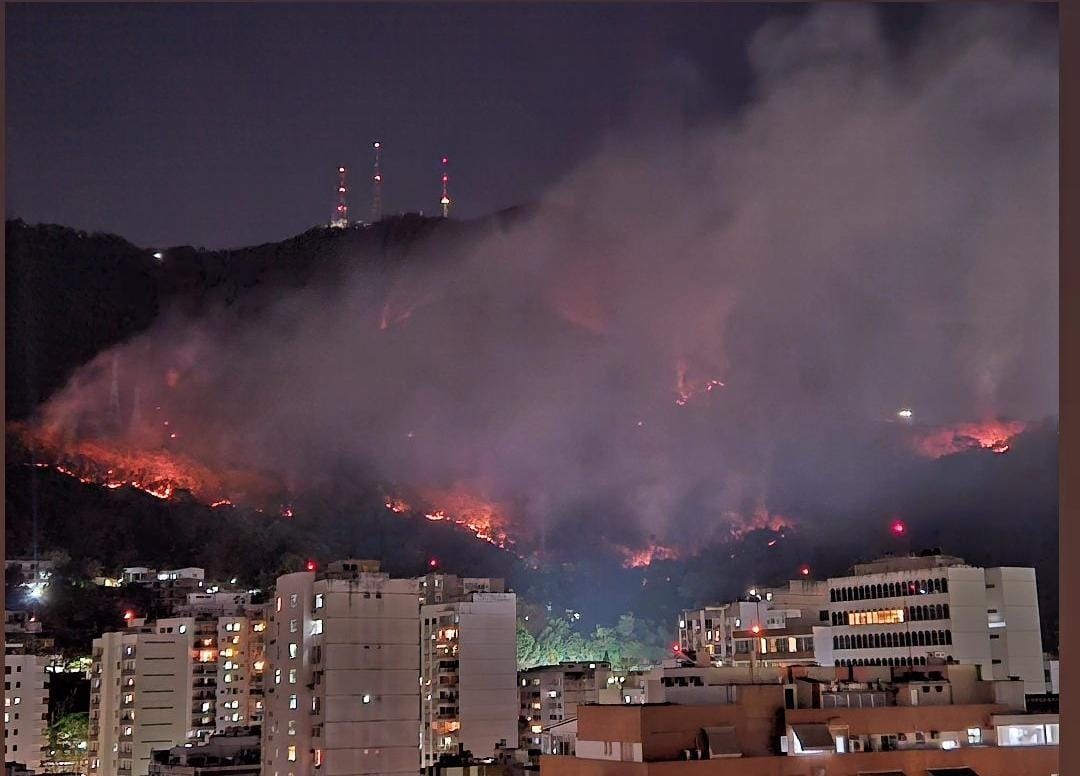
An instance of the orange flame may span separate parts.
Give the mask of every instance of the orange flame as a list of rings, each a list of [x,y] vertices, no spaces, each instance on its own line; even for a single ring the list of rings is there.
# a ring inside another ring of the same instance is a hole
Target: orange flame
[[[679,360],[676,365],[676,398],[675,402],[677,406],[684,406],[696,395],[702,392],[711,392],[716,389],[724,387],[725,383],[717,379],[708,379],[694,382],[687,379],[688,368],[685,361]]]
[[[660,545],[652,545],[644,549],[636,550],[623,546],[618,547],[619,552],[624,556],[623,568],[642,568],[649,567],[654,561],[671,560],[677,559],[682,556],[676,549]]]
[[[1028,426],[1025,422],[992,420],[980,423],[966,423],[951,427],[937,429],[926,433],[916,438],[913,443],[916,452],[928,458],[938,458],[974,449],[986,449],[999,454],[1007,452],[1010,448],[1010,442]]]
[[[424,518],[434,522],[447,521],[468,530],[479,539],[502,549],[508,549],[515,541],[506,533],[507,520],[505,507],[480,497],[460,484],[448,489],[433,489],[422,492],[422,500],[427,503],[440,505],[424,512]],[[388,498],[385,503],[387,509],[397,514],[413,511],[407,502],[399,498]]]

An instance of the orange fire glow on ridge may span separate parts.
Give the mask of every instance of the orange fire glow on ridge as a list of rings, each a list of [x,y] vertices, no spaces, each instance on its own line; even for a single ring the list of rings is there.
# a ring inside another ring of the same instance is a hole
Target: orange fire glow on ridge
[[[17,433],[28,450],[33,452],[40,468],[49,468],[84,483],[112,489],[131,487],[163,500],[173,499],[179,491],[187,491],[195,499],[215,508],[234,505],[234,500],[243,497],[260,498],[281,490],[280,485],[263,476],[247,471],[212,469],[181,453],[164,449],[143,449],[127,448],[100,440],[67,441],[58,435],[13,423],[9,429]]]
[[[935,459],[973,449],[986,449],[998,454],[1006,453],[1010,448],[1011,440],[1026,429],[1027,424],[1020,421],[993,420],[980,423],[965,423],[950,427],[937,429],[918,436],[913,442],[916,452],[926,457]]]
[[[459,485],[448,489],[438,490],[433,489],[422,492],[421,499],[425,503],[439,506],[429,508],[423,513],[425,518],[434,522],[446,521],[466,529],[479,539],[502,549],[507,549],[515,543],[507,532],[507,510],[501,505],[485,500]],[[397,514],[404,514],[414,510],[409,503],[400,498],[388,498],[385,503],[387,509]]]

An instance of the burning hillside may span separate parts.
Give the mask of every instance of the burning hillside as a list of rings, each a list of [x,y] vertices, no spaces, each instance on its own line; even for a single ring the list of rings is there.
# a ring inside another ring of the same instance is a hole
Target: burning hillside
[[[459,484],[449,489],[428,489],[421,492],[420,499],[424,505],[422,513],[426,519],[435,522],[445,521],[469,531],[479,539],[503,549],[510,549],[516,542],[507,532],[509,527],[508,508],[484,499]],[[409,514],[417,511],[407,502],[400,498],[387,498],[385,505],[388,510],[400,514]]]
[[[236,469],[214,469],[204,465],[190,456],[163,448],[153,449],[126,448],[117,444],[99,440],[70,440],[20,424],[11,424],[8,430],[16,435],[37,466],[50,468],[88,484],[93,484],[112,489],[131,487],[144,491],[160,499],[170,499],[185,491],[194,499],[215,507],[239,504],[264,507],[269,503],[280,503],[286,489],[270,475]]]
[[[1019,421],[992,420],[980,423],[965,423],[950,427],[941,428],[919,434],[913,441],[914,449],[921,455],[930,458],[938,458],[974,449],[985,449],[995,453],[1002,454],[1009,451],[1011,441],[1026,429],[1027,424]]]

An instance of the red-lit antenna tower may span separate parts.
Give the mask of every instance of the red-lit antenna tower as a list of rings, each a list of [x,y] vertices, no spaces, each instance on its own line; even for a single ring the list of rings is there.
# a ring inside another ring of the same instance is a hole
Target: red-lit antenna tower
[[[440,202],[442,209],[442,214],[444,218],[448,217],[449,208],[451,201],[448,195],[448,174],[447,172],[448,158],[444,156],[441,161],[442,165],[442,196]]]
[[[331,226],[339,228],[345,228],[348,224],[347,188],[346,179],[347,171],[344,166],[339,166],[338,170],[339,176],[338,195],[339,201],[335,211],[335,215],[331,222]]]
[[[374,158],[373,169],[373,189],[372,212],[372,222],[378,222],[381,217],[382,199],[381,195],[382,179],[380,166],[381,146],[380,140],[373,143]]]

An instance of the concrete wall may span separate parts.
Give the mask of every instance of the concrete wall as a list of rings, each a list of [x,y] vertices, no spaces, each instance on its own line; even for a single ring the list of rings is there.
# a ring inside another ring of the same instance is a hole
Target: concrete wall
[[[991,621],[990,637],[993,664],[993,677],[1001,680],[1015,675],[1025,681],[1025,692],[1032,694],[1045,693],[1041,628],[1038,604],[1036,575],[1034,568],[1000,567],[986,570],[986,590],[988,614]]]

